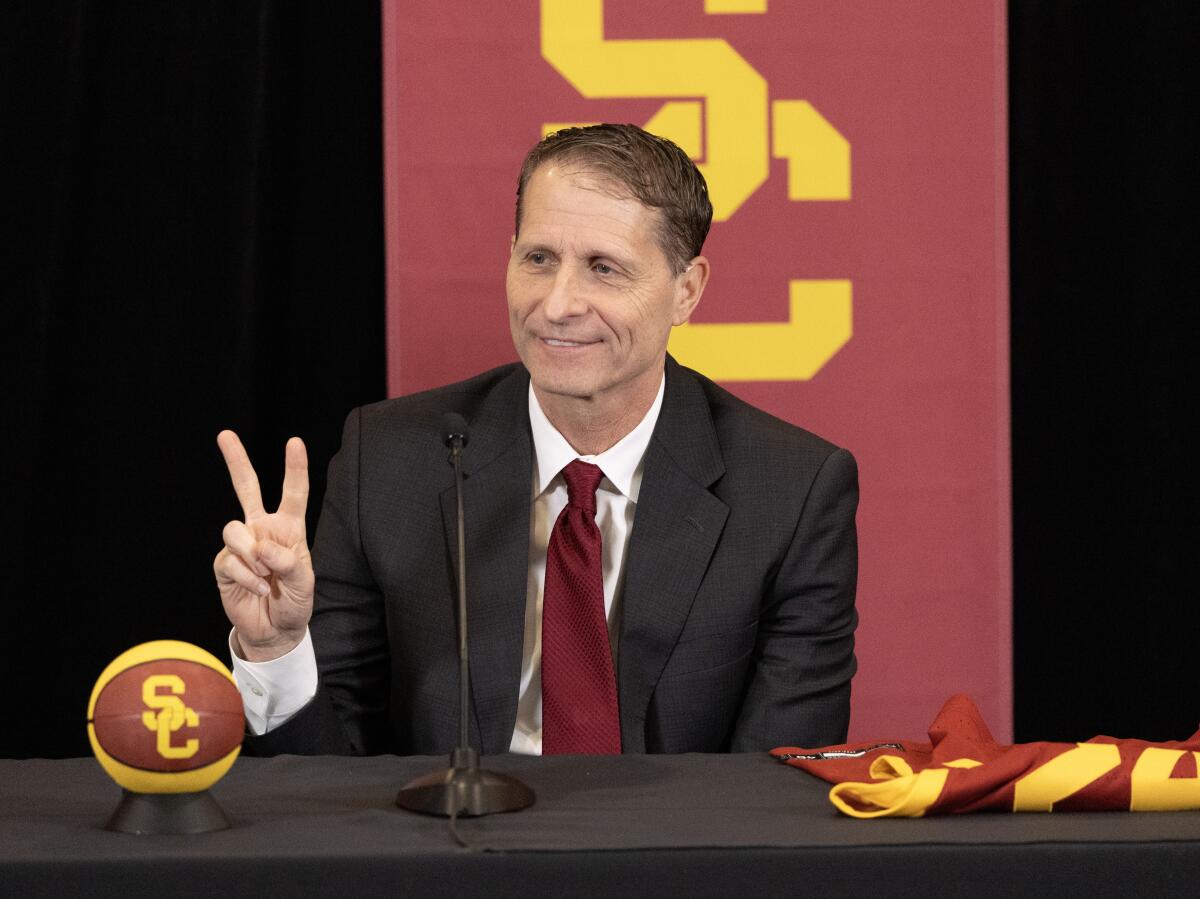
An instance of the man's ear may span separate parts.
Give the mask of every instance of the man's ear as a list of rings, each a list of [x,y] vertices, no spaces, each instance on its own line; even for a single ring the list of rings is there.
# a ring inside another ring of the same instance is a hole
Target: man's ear
[[[673,325],[680,325],[687,322],[700,300],[709,278],[710,268],[708,260],[703,256],[697,256],[690,261],[685,271],[676,277],[676,292]]]

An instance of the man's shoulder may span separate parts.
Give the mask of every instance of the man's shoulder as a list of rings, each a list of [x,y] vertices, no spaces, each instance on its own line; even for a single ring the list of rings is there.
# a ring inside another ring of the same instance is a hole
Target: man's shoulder
[[[841,449],[838,445],[815,433],[778,417],[738,397],[697,371],[678,365],[681,380],[700,392],[707,406],[717,438],[725,454],[737,454],[742,450],[751,452],[774,451],[824,458]]]
[[[352,413],[360,416],[364,427],[379,428],[418,428],[437,427],[445,413],[459,413],[471,423],[482,407],[491,402],[518,403],[527,395],[528,375],[521,363],[511,363],[481,373],[465,380],[402,396],[388,399],[360,407]]]
[[[858,465],[852,453],[827,439],[746,402],[694,370],[679,368],[674,374],[682,399],[672,411],[672,428],[661,439],[669,454],[697,479],[712,483],[719,498],[732,505],[748,505],[754,515],[769,507],[782,517],[804,508],[813,486],[821,479],[838,495],[857,495]]]

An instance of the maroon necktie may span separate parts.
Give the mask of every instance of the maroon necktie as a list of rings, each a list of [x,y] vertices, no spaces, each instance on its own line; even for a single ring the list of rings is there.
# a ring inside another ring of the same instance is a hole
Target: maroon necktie
[[[617,694],[605,613],[601,559],[602,539],[595,521],[596,505],[595,493],[603,474],[599,467],[576,459],[563,469],[568,491],[568,503],[557,519],[548,543],[542,623],[543,754],[621,754],[621,741]]]

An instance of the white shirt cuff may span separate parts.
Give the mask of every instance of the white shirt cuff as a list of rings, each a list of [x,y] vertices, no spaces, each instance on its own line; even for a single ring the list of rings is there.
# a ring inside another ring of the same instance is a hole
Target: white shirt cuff
[[[310,634],[307,629],[301,642],[288,653],[274,660],[256,663],[243,660],[238,654],[235,628],[229,634],[229,643],[234,679],[242,697],[247,724],[253,734],[262,735],[280,726],[311,701],[317,692],[318,676],[315,655]]]

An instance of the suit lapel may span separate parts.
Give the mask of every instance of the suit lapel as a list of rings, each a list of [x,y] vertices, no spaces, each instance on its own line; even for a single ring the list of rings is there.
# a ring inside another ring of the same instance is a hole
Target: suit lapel
[[[470,436],[463,455],[467,559],[467,598],[472,697],[482,751],[487,755],[507,751],[515,724],[520,679],[527,582],[532,458],[527,409],[528,375],[520,368],[489,395],[470,421]],[[454,487],[442,492],[440,499],[453,580],[457,591],[457,523]]]
[[[687,618],[697,590],[728,516],[728,507],[707,489],[725,472],[706,397],[694,377],[668,357],[666,390],[662,410],[647,452],[627,561],[623,597],[623,616],[618,655],[618,683],[624,752],[645,752],[645,723],[650,699]]]

